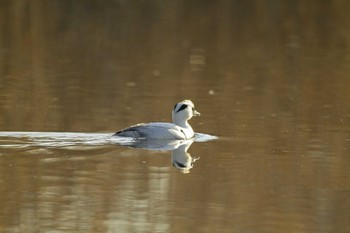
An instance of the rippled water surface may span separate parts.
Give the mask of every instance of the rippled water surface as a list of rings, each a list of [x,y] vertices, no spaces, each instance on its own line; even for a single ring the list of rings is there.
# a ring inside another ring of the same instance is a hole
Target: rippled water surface
[[[15,0],[0,4],[0,178],[0,232],[306,232],[350,232],[350,45],[350,4],[346,1],[137,1],[35,1],[31,2]],[[135,123],[156,121],[169,122],[174,104],[184,99],[192,99],[201,115],[189,121],[197,133],[195,139],[186,141],[136,141],[112,137],[112,133]]]

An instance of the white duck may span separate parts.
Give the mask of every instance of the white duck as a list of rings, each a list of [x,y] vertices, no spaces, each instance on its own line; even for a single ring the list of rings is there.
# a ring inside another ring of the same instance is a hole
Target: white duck
[[[186,140],[191,138],[194,136],[194,132],[192,128],[188,122],[193,116],[198,116],[201,114],[195,110],[193,102],[190,100],[185,100],[175,104],[172,114],[173,123],[156,122],[148,123],[143,123],[131,126],[115,133],[113,136],[127,137],[149,139],[179,140],[184,139]]]

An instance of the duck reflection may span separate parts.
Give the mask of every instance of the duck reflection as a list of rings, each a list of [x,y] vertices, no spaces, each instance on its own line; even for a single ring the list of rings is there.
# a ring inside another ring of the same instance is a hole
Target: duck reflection
[[[163,151],[171,151],[171,164],[181,172],[186,174],[190,172],[190,169],[192,169],[194,164],[200,157],[192,157],[187,151],[191,145],[194,141],[194,139],[184,140],[154,140],[143,139],[139,140],[135,140],[126,142],[117,142],[119,145],[150,150]]]
[[[198,158],[200,157],[192,157],[187,151],[189,147],[190,147],[194,140],[186,140],[176,149],[172,150],[172,154],[171,159],[172,157],[172,162],[173,166],[179,170],[183,173],[189,173],[191,168],[193,168],[193,163],[200,159]]]

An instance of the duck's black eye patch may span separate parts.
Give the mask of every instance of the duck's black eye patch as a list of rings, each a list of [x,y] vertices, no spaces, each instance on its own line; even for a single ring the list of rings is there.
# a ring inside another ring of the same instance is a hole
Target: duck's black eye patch
[[[176,112],[182,111],[183,110],[188,107],[186,104],[183,104]],[[176,106],[175,105],[175,107],[176,107]]]

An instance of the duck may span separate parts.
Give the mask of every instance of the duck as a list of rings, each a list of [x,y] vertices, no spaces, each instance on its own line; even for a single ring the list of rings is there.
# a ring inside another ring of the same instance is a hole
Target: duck
[[[130,126],[115,133],[113,136],[124,137],[128,137],[137,139],[172,140],[187,140],[193,138],[195,134],[192,128],[188,122],[191,118],[196,116],[200,116],[199,112],[195,110],[195,106],[191,100],[184,100],[175,104],[175,105],[172,111],[172,123],[160,122],[142,123]]]

